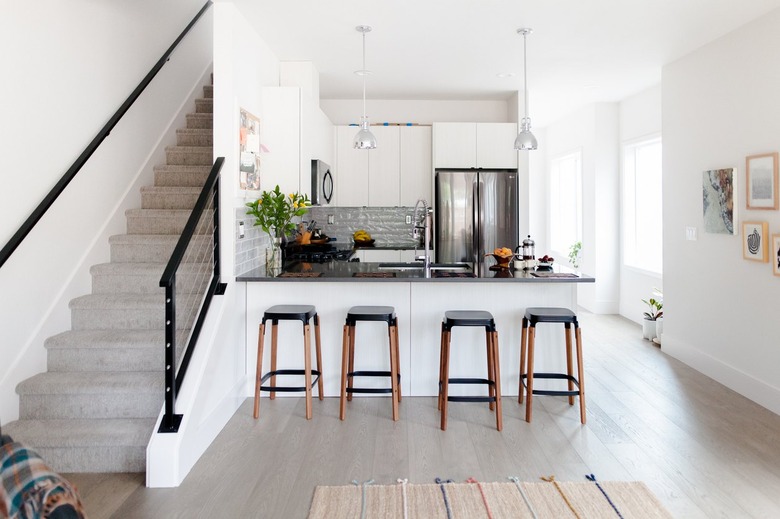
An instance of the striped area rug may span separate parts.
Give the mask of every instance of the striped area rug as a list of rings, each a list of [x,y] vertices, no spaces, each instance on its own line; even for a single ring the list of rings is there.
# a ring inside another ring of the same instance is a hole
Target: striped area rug
[[[359,519],[384,518],[464,519],[541,518],[672,518],[643,482],[594,482],[552,482],[501,482],[479,483],[475,481],[463,483],[442,482],[435,484],[413,484],[375,485],[370,482],[345,486],[317,486],[308,519],[354,518]]]

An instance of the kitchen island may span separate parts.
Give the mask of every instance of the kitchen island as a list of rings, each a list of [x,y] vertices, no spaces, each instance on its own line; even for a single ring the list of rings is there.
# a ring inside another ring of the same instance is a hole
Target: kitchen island
[[[493,271],[486,267],[466,270],[434,270],[428,278],[422,269],[395,270],[379,263],[334,261],[326,263],[289,262],[281,272],[268,273],[262,267],[238,277],[237,281],[247,283],[247,364],[254,375],[259,324],[265,309],[275,304],[311,304],[317,306],[321,328],[324,385],[326,396],[339,396],[342,329],[348,308],[358,305],[387,305],[395,307],[399,325],[400,367],[403,396],[435,396],[437,392],[441,321],[445,310],[489,310],[495,318],[498,330],[502,387],[503,395],[518,395],[521,320],[526,306],[558,306],[576,309],[576,284],[596,281],[593,277],[558,268],[552,274],[509,270]],[[484,376],[486,362],[483,329],[460,328],[454,331],[450,376]],[[389,362],[386,324],[359,323],[356,333],[356,370],[386,370]],[[566,368],[562,327],[541,325],[537,332],[536,371],[559,371]],[[301,324],[281,323],[279,329],[279,368],[302,367]],[[362,386],[381,387],[386,381],[379,379],[359,380]],[[587,330],[583,330],[586,364],[587,360]],[[472,391],[476,388],[453,387],[452,391]],[[268,366],[269,357],[264,359],[264,366]],[[536,387],[543,388],[541,379]]]

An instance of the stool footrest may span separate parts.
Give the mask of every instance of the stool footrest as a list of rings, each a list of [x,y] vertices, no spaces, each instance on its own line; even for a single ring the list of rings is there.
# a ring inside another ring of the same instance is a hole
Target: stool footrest
[[[565,380],[573,382],[578,388],[580,387],[579,381],[574,376],[570,376],[566,374],[554,373],[534,373],[533,375],[534,379],[550,379]],[[552,396],[578,396],[580,393],[579,388],[578,390],[549,390],[535,389],[531,392],[535,395]],[[520,377],[523,386],[527,388],[526,380],[528,375],[523,373]]]
[[[362,377],[391,377],[391,371],[355,371],[347,374],[347,378]],[[347,393],[367,393],[373,394],[392,393],[392,388],[346,388]],[[401,377],[399,373],[397,376],[398,383],[400,384]]]
[[[305,370],[299,369],[283,369],[266,373],[261,379],[260,391],[281,392],[305,392],[307,388],[305,386],[263,386],[262,384],[273,376],[298,375],[305,375],[306,374]],[[317,383],[321,374],[319,370],[311,370],[312,380],[311,388],[313,388]]]
[[[454,402],[496,402],[496,398],[488,396],[456,396],[448,395],[447,400]],[[487,379],[475,378],[448,378],[448,384],[466,384],[470,385],[485,384],[489,386],[495,386],[494,382]]]

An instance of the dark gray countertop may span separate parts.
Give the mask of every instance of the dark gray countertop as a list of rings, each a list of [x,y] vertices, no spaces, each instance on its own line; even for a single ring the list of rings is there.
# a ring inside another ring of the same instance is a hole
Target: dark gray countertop
[[[237,277],[237,281],[252,282],[291,282],[316,282],[320,281],[361,282],[365,281],[378,282],[512,282],[539,283],[573,283],[594,282],[595,278],[556,265],[552,274],[510,269],[495,271],[484,266],[468,273],[468,277],[460,274],[450,273],[445,274],[435,270],[430,277],[426,277],[424,270],[379,270],[380,263],[335,261],[327,263],[311,263],[294,261],[286,264],[280,272],[267,273],[265,267],[260,267]],[[536,277],[550,275],[554,277]]]

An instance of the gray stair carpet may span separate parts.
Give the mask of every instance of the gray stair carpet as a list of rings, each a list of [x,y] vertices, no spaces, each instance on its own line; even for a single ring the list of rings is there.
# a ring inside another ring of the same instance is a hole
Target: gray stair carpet
[[[186,116],[187,127],[176,130],[177,145],[166,148],[166,164],[154,167],[154,185],[141,188],[142,207],[126,211],[127,233],[110,237],[110,262],[91,266],[92,292],[71,300],[71,329],[46,339],[47,370],[20,383],[16,389],[20,397],[20,420],[3,425],[3,432],[30,446],[39,453],[54,470],[62,472],[144,472],[146,464],[146,447],[163,402],[164,386],[164,290],[159,287],[159,281],[210,170],[213,159],[212,105],[213,86],[206,85],[203,99],[196,100],[194,112]],[[177,276],[177,336],[179,361],[193,318],[187,309],[198,306],[210,278],[211,227],[205,219]]]

